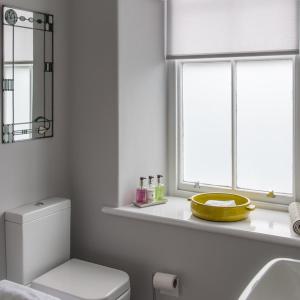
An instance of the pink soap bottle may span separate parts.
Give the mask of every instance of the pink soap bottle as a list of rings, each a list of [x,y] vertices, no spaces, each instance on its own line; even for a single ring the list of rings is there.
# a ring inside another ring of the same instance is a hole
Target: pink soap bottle
[[[147,178],[143,177],[140,177],[140,185],[136,190],[136,202],[140,204],[146,204],[147,202],[147,190],[148,189],[144,188],[144,180]]]

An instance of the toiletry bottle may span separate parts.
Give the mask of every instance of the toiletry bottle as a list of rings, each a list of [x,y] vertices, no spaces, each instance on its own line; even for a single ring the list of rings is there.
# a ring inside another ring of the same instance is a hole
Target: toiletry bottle
[[[147,178],[143,177],[140,177],[140,186],[137,188],[136,193],[136,202],[140,204],[144,204],[147,203],[147,189],[144,188],[144,180]]]
[[[162,185],[161,178],[164,176],[160,175],[157,175],[157,184],[155,188],[155,199],[156,201],[160,201],[164,200],[165,196],[165,187],[163,183]]]
[[[154,178],[154,176],[148,176],[148,180],[147,197],[147,202],[150,203],[148,202],[153,202],[155,199],[154,194],[155,196],[155,192],[152,181]]]

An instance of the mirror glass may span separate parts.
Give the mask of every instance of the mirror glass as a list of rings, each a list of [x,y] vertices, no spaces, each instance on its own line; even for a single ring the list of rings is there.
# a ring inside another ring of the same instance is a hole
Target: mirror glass
[[[53,136],[53,16],[48,14],[23,10],[10,7],[3,7],[2,16],[2,28],[3,42],[2,57],[3,61],[2,68],[2,143],[13,143],[19,141],[44,138]]]

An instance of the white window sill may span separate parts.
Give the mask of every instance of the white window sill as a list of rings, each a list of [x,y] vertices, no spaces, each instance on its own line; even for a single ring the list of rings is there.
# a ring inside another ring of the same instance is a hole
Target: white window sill
[[[250,217],[246,220],[230,223],[221,223],[205,221],[192,216],[190,208],[190,204],[186,199],[173,197],[168,197],[169,201],[167,204],[163,205],[154,206],[146,208],[137,208],[133,206],[127,206],[115,208],[108,207],[104,207],[102,211],[107,214],[117,216],[177,226],[216,233],[263,241],[268,242],[300,247],[300,237],[292,231],[288,212],[269,210],[258,208],[250,214]]]

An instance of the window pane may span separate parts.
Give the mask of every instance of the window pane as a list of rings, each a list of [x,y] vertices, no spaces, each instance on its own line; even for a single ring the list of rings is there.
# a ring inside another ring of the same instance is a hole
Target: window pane
[[[259,61],[237,62],[237,181],[238,187],[242,188],[265,191],[273,191],[284,193],[292,193],[293,185],[293,68],[293,64],[292,60],[272,60],[268,61]]]
[[[182,80],[183,118],[183,179],[187,182],[199,182],[205,184],[231,186],[231,79],[231,62],[214,62],[212,63],[189,63],[183,64]]]
[[[14,71],[15,81],[14,104],[14,122],[17,123],[31,122],[32,118],[31,117],[32,114],[31,109],[31,88],[30,90],[31,82],[31,78],[30,67],[15,67]]]
[[[14,94],[14,100],[12,97],[13,94],[10,92],[5,92],[4,103],[4,123],[7,124],[18,123],[22,123],[31,122],[32,118],[32,101],[31,80],[31,72],[32,66],[20,65],[15,65],[14,70],[14,85],[15,89]],[[16,135],[14,140],[22,140],[26,138],[30,138],[31,134],[26,135]],[[4,72],[5,76],[10,73],[12,73],[12,66],[4,66]],[[15,126],[14,130],[19,130],[23,128],[23,125]],[[31,128],[31,126],[28,127]]]

